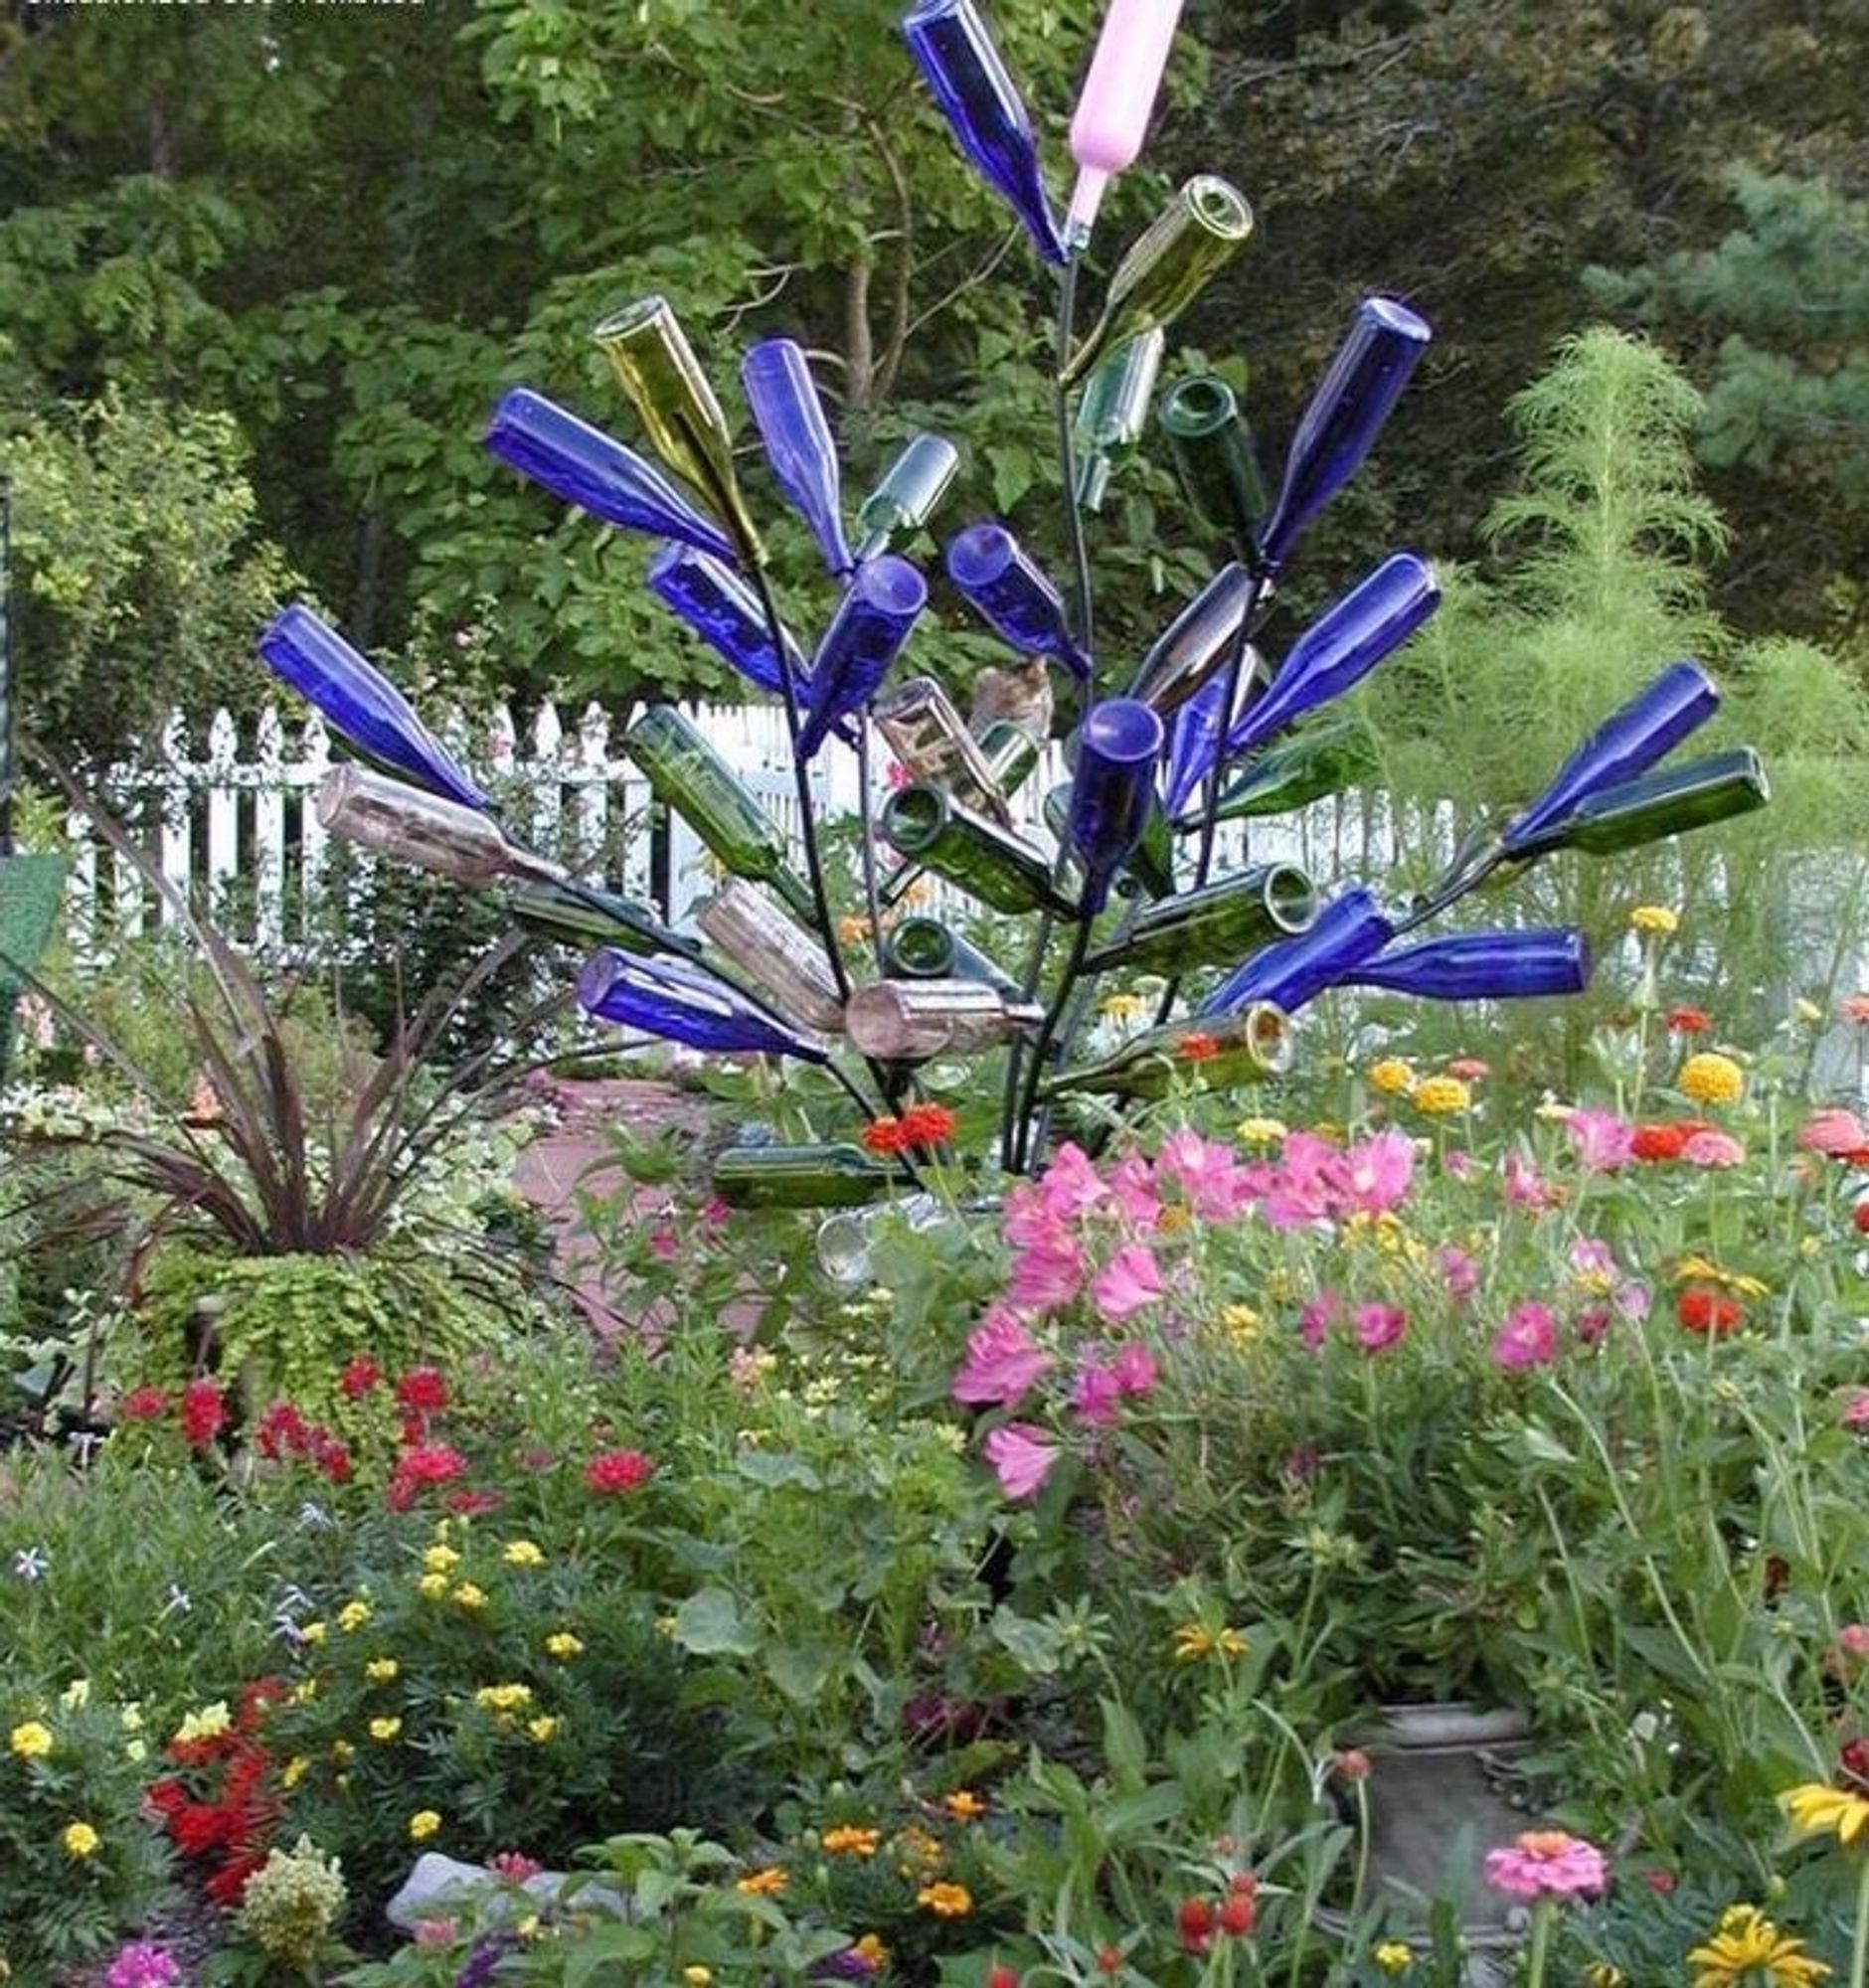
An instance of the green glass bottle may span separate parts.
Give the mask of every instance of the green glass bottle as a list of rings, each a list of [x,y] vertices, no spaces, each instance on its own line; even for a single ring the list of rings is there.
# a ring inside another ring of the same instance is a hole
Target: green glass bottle
[[[1230,1016],[1168,1025],[1137,1035],[1100,1062],[1060,1072],[1043,1081],[1040,1092],[1047,1096],[1083,1093],[1153,1099],[1165,1093],[1173,1080],[1200,1080],[1215,1090],[1268,1079],[1288,1070],[1292,1054],[1290,1028],[1280,1009],[1260,1002]]]
[[[1134,448],[1143,434],[1165,349],[1165,332],[1156,326],[1113,350],[1093,374],[1081,400],[1075,424],[1078,455],[1076,501],[1081,510],[1101,511],[1114,463]]]
[[[1755,747],[1737,747],[1606,789],[1584,800],[1535,842],[1515,853],[1524,860],[1569,848],[1600,856],[1619,852],[1755,810],[1769,802],[1770,788],[1763,762]]]
[[[1172,847],[1169,826],[1158,805],[1152,804],[1142,834],[1121,873],[1131,897],[1138,888],[1146,896],[1156,899],[1171,897],[1175,890]],[[1042,815],[1047,828],[1062,844],[1069,820],[1072,786],[1063,782],[1049,791],[1042,804]]]
[[[766,1209],[860,1206],[883,1198],[893,1187],[913,1185],[908,1176],[850,1143],[733,1146],[718,1154],[711,1164],[711,1191],[730,1207]]]
[[[1274,863],[1249,869],[1192,891],[1180,893],[1152,904],[1138,915],[1127,931],[1090,954],[1085,967],[1092,972],[1121,969],[1177,974],[1196,967],[1232,963],[1269,942],[1306,930],[1316,915],[1317,900],[1311,878],[1294,864]]]
[[[675,707],[656,704],[640,715],[621,737],[622,751],[641,769],[656,798],[686,820],[713,855],[734,875],[769,884],[797,913],[809,919],[816,914],[810,888],[788,868],[783,835],[695,727]]]
[[[891,977],[917,979],[968,979],[987,985],[1008,1001],[1022,1001],[1025,996],[1017,981],[991,958],[936,917],[913,916],[902,919],[885,933],[879,958],[884,972]]]
[[[1039,762],[1040,743],[1028,729],[1010,721],[996,721],[973,734],[992,775],[993,789],[1007,800],[1018,791]],[[927,873],[927,866],[917,860],[904,860],[883,880],[879,888],[879,903],[886,908],[894,907]]]
[[[721,406],[668,301],[651,293],[601,321],[593,333],[661,458],[717,505],[742,550],[755,565],[764,565],[765,554],[737,482],[730,432]]]
[[[1244,246],[1253,229],[1253,211],[1243,195],[1225,179],[1207,174],[1191,177],[1123,255],[1111,277],[1101,318],[1074,353],[1060,377],[1067,389],[1084,377],[1107,349],[1152,327],[1169,325],[1224,264]]]
[[[928,785],[910,785],[891,794],[880,815],[879,825],[884,838],[899,852],[999,911],[1018,915],[1044,907],[1068,915],[1073,908],[1070,898],[1053,884],[1052,865],[1040,851],[981,816],[959,806],[943,790]]]
[[[1261,466],[1250,426],[1242,415],[1234,389],[1214,375],[1197,375],[1178,381],[1162,398],[1157,415],[1184,495],[1197,514],[1215,531],[1228,535],[1243,554],[1253,547],[1255,530],[1271,509],[1272,495]]]
[[[1374,737],[1365,721],[1353,718],[1332,719],[1294,734],[1257,757],[1245,773],[1221,792],[1217,820],[1267,817],[1288,812],[1357,784],[1376,772],[1379,760]],[[1178,816],[1174,825],[1182,830],[1198,826],[1201,816],[1196,810]]]
[[[895,542],[911,536],[928,522],[951,483],[959,465],[959,450],[943,437],[925,432],[913,435],[857,512],[858,563],[876,557]]]
[[[644,957],[669,953],[699,956],[699,943],[662,922],[651,906],[581,884],[540,884],[520,886],[506,893],[506,903],[515,920],[538,935],[578,946],[606,945]]]

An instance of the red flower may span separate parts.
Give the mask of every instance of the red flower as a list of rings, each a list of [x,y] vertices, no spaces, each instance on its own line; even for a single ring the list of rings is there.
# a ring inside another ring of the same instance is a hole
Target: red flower
[[[321,1426],[313,1431],[311,1456],[314,1467],[333,1484],[342,1485],[350,1482],[354,1473],[353,1457],[348,1444]]]
[[[436,1368],[424,1366],[413,1370],[400,1381],[396,1390],[396,1400],[404,1408],[425,1412],[438,1412],[447,1408],[449,1397],[445,1379]]]
[[[136,1389],[124,1398],[119,1407],[119,1416],[126,1421],[152,1421],[162,1418],[168,1411],[169,1400],[165,1391],[156,1386],[144,1386]]]
[[[912,1105],[901,1117],[900,1124],[904,1146],[911,1148],[926,1148],[948,1143],[954,1135],[957,1121],[953,1110],[937,1103],[923,1102]]]
[[[1175,1054],[1182,1061],[1192,1063],[1209,1061],[1219,1057],[1220,1045],[1213,1035],[1203,1032],[1192,1032],[1182,1038],[1176,1047]]]
[[[996,1962],[988,1968],[986,1979],[986,1988],[1019,1988],[1020,1978],[1016,1970],[1004,1963]]]
[[[388,1492],[388,1501],[392,1510],[407,1510],[423,1486],[447,1483],[465,1474],[467,1467],[466,1457],[445,1443],[412,1446],[400,1455]]]
[[[189,1382],[183,1391],[181,1410],[184,1434],[190,1445],[198,1449],[205,1449],[227,1424],[229,1418],[224,1396],[218,1383],[207,1377]]]
[[[1705,1121],[1695,1120],[1645,1122],[1636,1126],[1631,1143],[1632,1156],[1638,1161],[1659,1162],[1680,1160],[1690,1140],[1701,1132],[1715,1129]]]
[[[1251,1873],[1239,1873],[1231,1882],[1229,1893],[1222,1903],[1219,1911],[1220,1929],[1231,1937],[1241,1938],[1251,1936],[1256,1929],[1257,1911],[1257,1881]]]
[[[283,1454],[305,1454],[311,1446],[312,1432],[299,1410],[290,1402],[280,1401],[271,1405],[262,1415],[257,1427],[256,1438],[261,1454],[269,1460],[276,1460]]]
[[[1177,1923],[1183,1948],[1191,1954],[1204,1955],[1210,1947],[1216,1921],[1214,1907],[1204,1899],[1190,1898],[1183,1901],[1177,1909]]]
[[[499,1493],[462,1488],[447,1494],[443,1500],[444,1510],[455,1515],[469,1517],[487,1515],[500,1509],[504,1501]]]
[[[640,1451],[629,1449],[613,1449],[601,1452],[590,1460],[585,1469],[585,1482],[592,1491],[604,1495],[630,1493],[642,1487],[653,1475],[656,1467],[653,1461]]]
[[[1861,1790],[1869,1791],[1869,1740],[1859,1736],[1845,1742],[1839,1751],[1839,1778]]]
[[[368,1357],[358,1356],[350,1361],[341,1371],[339,1382],[341,1392],[348,1399],[359,1399],[375,1390],[382,1383],[383,1373],[379,1365]]]
[[[1702,1287],[1692,1287],[1682,1292],[1676,1300],[1677,1317],[1684,1328],[1695,1333],[1713,1336],[1727,1334],[1737,1329],[1743,1318],[1743,1308],[1738,1300],[1724,1293]]]
[[[873,1121],[863,1129],[859,1139],[866,1150],[881,1156],[892,1156],[905,1151],[907,1143],[901,1118],[893,1116],[883,1116]]]
[[[1851,1218],[1852,1224],[1859,1234],[1869,1235],[1869,1201],[1857,1202],[1852,1211]]]
[[[1704,1010],[1690,1006],[1682,1006],[1669,1011],[1666,1017],[1666,1027],[1671,1033],[1692,1035],[1707,1033],[1712,1027],[1711,1019]]]

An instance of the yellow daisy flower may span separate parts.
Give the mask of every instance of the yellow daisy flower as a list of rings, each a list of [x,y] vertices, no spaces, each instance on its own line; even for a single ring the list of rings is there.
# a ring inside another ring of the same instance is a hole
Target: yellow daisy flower
[[[1717,1932],[1707,1943],[1689,1951],[1688,1960],[1695,1967],[1694,1988],[1752,1988],[1763,1981],[1771,1988],[1808,1988],[1832,1971],[1826,1964],[1804,1953],[1802,1939],[1781,1934],[1777,1926],[1753,1905],[1736,1905],[1723,1912]]]
[[[1780,1794],[1779,1805],[1789,1821],[1795,1838],[1834,1834],[1844,1850],[1869,1850],[1869,1798],[1823,1783],[1805,1783]]]

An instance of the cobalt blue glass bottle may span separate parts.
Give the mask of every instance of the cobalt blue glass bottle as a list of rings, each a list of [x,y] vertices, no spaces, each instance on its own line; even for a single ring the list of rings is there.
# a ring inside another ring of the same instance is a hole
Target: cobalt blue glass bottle
[[[1432,337],[1425,320],[1394,299],[1371,297],[1361,302],[1350,330],[1309,403],[1291,443],[1280,490],[1260,539],[1261,555],[1270,567],[1281,566],[1301,532],[1349,480],[1365,458]]]
[[[668,958],[638,958],[608,947],[591,956],[580,973],[576,989],[580,1004],[593,1016],[705,1051],[786,1055],[819,1065],[829,1061],[822,1047],[777,1022],[717,976],[692,963]]]
[[[1585,935],[1572,927],[1462,931],[1387,952],[1359,964],[1340,976],[1340,983],[1364,985],[1400,994],[1450,1001],[1568,996],[1582,992],[1589,982],[1593,959]]]
[[[1300,635],[1278,668],[1269,688],[1231,729],[1226,746],[1230,754],[1249,753],[1286,726],[1355,685],[1413,634],[1434,613],[1442,594],[1432,566],[1413,555],[1401,554],[1390,559]]]
[[[1553,831],[1593,793],[1622,783],[1645,771],[1710,717],[1719,704],[1719,691],[1699,663],[1686,658],[1669,666],[1578,746],[1545,793],[1506,828],[1500,841],[1507,856],[1523,859],[1551,842]]]
[[[662,473],[631,450],[544,397],[522,388],[503,395],[486,431],[487,448],[527,477],[610,525],[675,539],[730,561],[737,556],[736,542],[721,526],[701,513]]]
[[[840,471],[835,447],[805,353],[792,338],[769,338],[752,346],[742,361],[742,382],[769,464],[781,489],[811,529],[828,570],[837,577],[847,573],[854,563],[842,524]]]
[[[797,745],[801,757],[811,758],[833,728],[871,700],[899,654],[927,603],[927,584],[910,562],[886,553],[858,566],[812,662],[809,707]]]
[[[903,19],[903,33],[939,105],[976,170],[1013,208],[1046,261],[1061,265],[1068,257],[1042,178],[1030,117],[973,0],[920,0]]]
[[[1090,663],[1069,632],[1061,592],[1003,525],[988,521],[968,527],[948,544],[944,567],[955,587],[1006,641],[1021,652],[1042,654],[1057,660],[1084,681],[1090,675]]]
[[[420,719],[399,690],[327,623],[301,603],[284,608],[258,639],[258,652],[274,673],[312,704],[335,730],[357,749],[430,791],[475,810],[487,811],[493,803]]]
[[[1134,699],[1107,699],[1092,707],[1080,730],[1065,839],[1084,873],[1078,906],[1083,916],[1093,916],[1104,908],[1112,882],[1138,846],[1152,810],[1154,768],[1164,743],[1163,721],[1146,705]]]
[[[1265,689],[1265,665],[1258,651],[1249,644],[1242,650],[1242,668],[1237,684],[1231,685],[1225,673],[1212,675],[1175,714],[1163,786],[1163,810],[1176,826],[1192,825],[1177,821],[1217,760],[1227,732]],[[1235,693],[1229,706],[1228,692],[1231,687]]]
[[[714,556],[673,541],[651,562],[646,579],[651,591],[749,681],[770,694],[781,695],[784,687],[778,654],[757,593],[733,568]],[[809,681],[809,667],[794,638],[785,630],[784,642],[795,694],[804,697]]]
[[[1338,983],[1384,947],[1395,934],[1394,922],[1382,912],[1370,891],[1354,886],[1322,909],[1307,931],[1256,953],[1209,995],[1197,1012],[1203,1017],[1232,1015],[1255,1004],[1271,1004],[1290,1015],[1322,990]]]

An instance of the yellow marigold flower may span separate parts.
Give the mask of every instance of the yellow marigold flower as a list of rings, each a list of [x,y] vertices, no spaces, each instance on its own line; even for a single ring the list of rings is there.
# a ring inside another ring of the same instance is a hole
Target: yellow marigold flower
[[[289,1790],[297,1785],[309,1769],[310,1762],[307,1756],[296,1755],[287,1761],[281,1770],[280,1779],[281,1786]]]
[[[417,1584],[420,1592],[425,1598],[439,1599],[448,1592],[449,1580],[446,1574],[439,1572],[431,1572],[423,1574]]]
[[[1632,929],[1642,933],[1673,934],[1679,927],[1679,914],[1670,908],[1642,904],[1629,912],[1629,922]]]
[[[861,1936],[854,1944],[854,1949],[868,1964],[873,1975],[881,1974],[888,1968],[890,1961],[890,1950],[878,1934],[870,1932]]]
[[[421,1843],[431,1840],[441,1829],[441,1818],[438,1812],[431,1809],[423,1809],[412,1814],[407,1825],[407,1834],[412,1842]]]
[[[9,1736],[9,1748],[17,1756],[24,1759],[43,1758],[54,1749],[54,1737],[49,1728],[39,1721],[27,1721],[13,1728]]]
[[[399,1674],[399,1662],[393,1658],[371,1659],[364,1667],[364,1675],[367,1681],[373,1683],[384,1683],[393,1682]]]
[[[1259,1336],[1263,1322],[1261,1313],[1252,1306],[1242,1303],[1234,1303],[1226,1306],[1222,1314],[1222,1323],[1229,1334],[1242,1343],[1249,1343]]]
[[[315,1678],[306,1678],[295,1684],[287,1694],[287,1704],[296,1707],[303,1706],[314,1701],[319,1693],[319,1680]]]
[[[1214,1631],[1199,1623],[1191,1623],[1177,1630],[1173,1652],[1175,1662],[1192,1662],[1215,1656],[1231,1658],[1245,1655],[1250,1648],[1249,1640],[1238,1631],[1229,1627]]]
[[[1832,1971],[1826,1964],[1804,1953],[1802,1939],[1781,1934],[1775,1923],[1756,1906],[1736,1905],[1723,1912],[1716,1934],[1705,1944],[1689,1951],[1688,1960],[1695,1967],[1694,1988],[1751,1988],[1751,1984],[1765,1982],[1772,1988],[1808,1988]]]
[[[527,1729],[529,1737],[537,1743],[543,1744],[548,1743],[557,1736],[561,1723],[559,1717],[552,1715],[540,1715],[529,1721]]]
[[[217,1701],[202,1709],[186,1715],[173,1739],[184,1742],[220,1737],[229,1731],[232,1725],[232,1717],[226,1701]]]
[[[369,1603],[358,1598],[346,1604],[339,1613],[338,1620],[340,1632],[353,1633],[371,1619],[373,1611]]]
[[[460,1556],[458,1552],[445,1544],[437,1544],[425,1550],[423,1556],[423,1565],[425,1571],[432,1574],[445,1574],[450,1572],[459,1564]]]
[[[300,1626],[297,1633],[297,1640],[304,1645],[313,1646],[321,1645],[326,1639],[328,1634],[327,1625],[321,1620],[313,1620]]]
[[[1417,1084],[1413,1093],[1413,1102],[1418,1110],[1430,1115],[1451,1115],[1466,1111],[1471,1105],[1471,1088],[1464,1080],[1448,1076],[1435,1076],[1423,1079]]]
[[[1119,1025],[1127,1025],[1143,1019],[1147,1006],[1142,996],[1133,992],[1116,992],[1108,995],[1100,1003],[1099,1012],[1104,1020]]]
[[[948,1814],[956,1820],[969,1821],[977,1820],[986,1813],[987,1804],[980,1796],[968,1789],[953,1790],[944,1797],[942,1804]]]
[[[560,1661],[567,1661],[583,1653],[585,1645],[578,1636],[568,1631],[557,1631],[545,1638],[544,1648],[549,1655]]]
[[[1627,1979],[1620,1969],[1611,1963],[1600,1961],[1589,1964],[1585,1971],[1586,1988],[1628,1988]]]
[[[1387,1057],[1379,1060],[1370,1067],[1368,1074],[1369,1083],[1378,1090],[1392,1095],[1409,1095],[1416,1089],[1418,1078],[1408,1063],[1401,1058]]]
[[[1236,1137],[1244,1145],[1273,1145],[1281,1141],[1288,1135],[1288,1129],[1284,1122],[1274,1117],[1265,1116],[1253,1116],[1242,1120],[1236,1128]]]
[[[503,1549],[502,1558],[505,1563],[514,1567],[535,1568],[544,1565],[546,1557],[541,1549],[531,1540],[522,1538],[511,1541]]]
[[[484,1590],[473,1582],[464,1582],[453,1588],[449,1597],[463,1610],[476,1611],[485,1606],[488,1598]]]
[[[1373,1951],[1373,1957],[1378,1967],[1385,1973],[1398,1976],[1406,1972],[1414,1963],[1415,1957],[1412,1948],[1403,1942],[1391,1940],[1378,1944]]]
[[[1744,1092],[1744,1075],[1739,1065],[1730,1058],[1717,1052],[1703,1052],[1686,1059],[1677,1077],[1678,1088],[1694,1102],[1705,1105],[1730,1104],[1738,1101]]]
[[[93,1856],[99,1848],[101,1840],[94,1828],[85,1821],[74,1821],[66,1826],[61,1836],[61,1843],[67,1855],[78,1862]]]
[[[768,1866],[737,1880],[736,1890],[748,1896],[775,1897],[784,1893],[788,1883],[788,1875],[783,1869],[775,1866]]]
[[[529,1685],[518,1682],[477,1688],[474,1701],[483,1708],[504,1713],[516,1712],[531,1703],[533,1695]]]
[[[376,1741],[385,1743],[395,1740],[400,1735],[403,1723],[401,1717],[387,1716],[373,1719],[369,1721],[367,1730],[371,1739]]]
[[[840,1825],[825,1831],[821,1840],[824,1851],[830,1855],[848,1855],[866,1859],[874,1856],[880,1846],[880,1831],[875,1828],[850,1825]]]
[[[943,1848],[939,1840],[913,1823],[905,1828],[895,1838],[895,1847],[904,1860],[899,1868],[905,1879],[938,1867],[943,1859]]]
[[[1795,1838],[1834,1833],[1844,1850],[1869,1849],[1869,1798],[1822,1783],[1804,1783],[1778,1796],[1779,1806],[1790,1821]]]
[[[681,1977],[685,1988],[709,1988],[714,1978],[712,1970],[701,1964],[690,1964],[682,1969]]]
[[[940,1918],[954,1918],[965,1916],[971,1911],[973,1903],[970,1892],[963,1885],[942,1881],[924,1886],[917,1894],[917,1904]]]

